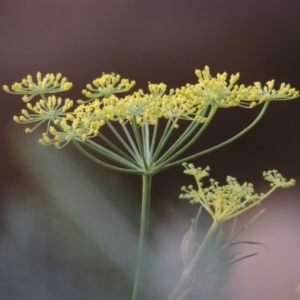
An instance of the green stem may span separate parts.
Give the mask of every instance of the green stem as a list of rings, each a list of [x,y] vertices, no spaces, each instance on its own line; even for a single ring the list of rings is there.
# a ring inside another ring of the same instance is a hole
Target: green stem
[[[117,153],[125,159],[132,162],[132,163],[136,163],[137,159],[137,158],[134,159],[130,157],[130,156],[125,153],[118,147],[108,139],[102,134],[98,134],[98,137],[101,139],[108,145]]]
[[[158,169],[161,171],[175,166],[180,164],[184,162],[186,162],[199,157],[205,154],[209,153],[227,145],[234,141],[243,135],[251,129],[257,124],[264,114],[270,102],[266,101],[260,113],[254,121],[247,127],[236,135],[224,142],[203,151],[190,156],[168,164]]]
[[[127,169],[114,166],[103,162],[98,159],[89,153],[82,147],[78,141],[73,140],[74,145],[75,145],[80,152],[84,155],[89,158],[96,163],[104,167],[108,168],[112,170],[117,171],[134,174],[136,174],[140,175],[142,173],[137,169],[138,170],[131,169]]]
[[[141,161],[142,159],[136,146],[132,138],[131,137],[130,133],[127,128],[125,123],[123,126],[122,124],[122,128],[134,152],[136,157]]]
[[[188,127],[181,135],[172,146],[170,146],[168,150],[155,162],[156,165],[160,165],[162,163],[179,148],[182,143],[189,138],[189,137],[196,129],[200,124],[200,123],[193,121]]]
[[[114,134],[119,140],[131,155],[136,161],[137,153],[138,152],[134,152],[131,150],[133,149],[134,150],[135,150],[133,145],[131,144],[132,145],[132,149],[129,146],[124,140],[114,127],[108,120],[107,122],[106,122],[109,127]],[[124,125],[122,125],[123,129],[125,127],[126,129],[126,126]]]
[[[135,138],[138,146],[139,152],[142,157],[143,163],[143,165],[145,169],[145,172],[148,168],[148,162],[146,160],[144,148],[146,146],[143,143],[143,141],[140,134],[138,124],[137,125],[135,116],[133,116],[132,121],[132,126]]]
[[[149,154],[151,158],[153,155],[153,151],[155,146],[157,133],[158,128],[158,124],[154,125],[152,126],[154,126],[152,135],[152,139],[150,149],[150,154]]]
[[[142,141],[144,156],[146,159],[146,161],[149,161],[150,148],[149,145],[149,128],[147,123],[142,125],[141,126]]]
[[[204,239],[197,251],[194,257],[189,266],[183,274],[175,289],[167,300],[178,300],[181,295],[186,292],[186,291],[189,287],[189,283],[190,283],[193,276],[196,268],[199,263],[199,261],[214,235],[220,224],[218,221],[214,220],[214,221],[211,226]]]
[[[211,111],[210,111],[206,121],[202,126],[196,135],[183,147],[177,152],[174,154],[170,157],[169,157],[174,151],[173,147],[175,147],[176,152],[178,147],[182,144],[182,142],[186,140],[186,137],[184,137],[184,133],[180,138],[179,141],[175,142],[175,144],[161,157],[159,161],[157,161],[158,168],[160,168],[159,166],[166,164],[170,162],[176,158],[178,156],[184,152],[195,143],[195,142],[203,133],[210,123],[214,116],[218,108],[218,106],[213,106],[215,107],[211,107]],[[195,128],[192,127],[191,131],[194,131],[197,126],[197,124],[195,124],[191,123],[196,126],[195,127]],[[187,137],[190,135],[188,133]],[[161,161],[163,162],[158,162]]]
[[[191,123],[185,130],[172,146],[155,162],[156,165],[160,165],[168,159],[173,153],[179,149],[182,144],[191,136],[198,127],[202,125],[201,129],[203,126],[203,124],[201,124],[198,122],[194,120]],[[208,106],[203,112],[203,116],[205,116],[208,110]],[[199,135],[199,133],[198,131],[196,139],[198,139]],[[200,131],[203,132],[203,131],[204,130]]]
[[[147,245],[148,231],[149,217],[150,199],[151,183],[152,175],[143,175],[142,203],[141,216],[140,232],[139,241],[138,251],[137,264],[135,276],[134,287],[133,291],[132,300],[143,300],[144,298],[142,294],[143,280],[143,276],[145,273],[145,257],[146,257],[145,253]]]
[[[155,151],[151,160],[151,164],[153,164],[159,155],[162,149],[166,143],[169,138],[171,134],[174,129],[173,125],[172,127],[172,123],[171,119],[168,119],[168,121],[165,127],[164,131],[162,135]]]
[[[101,155],[108,158],[109,159],[118,163],[119,164],[131,169],[135,169],[138,168],[136,164],[134,164],[115,153],[100,145],[89,139],[87,139],[84,143],[85,146],[91,149]]]

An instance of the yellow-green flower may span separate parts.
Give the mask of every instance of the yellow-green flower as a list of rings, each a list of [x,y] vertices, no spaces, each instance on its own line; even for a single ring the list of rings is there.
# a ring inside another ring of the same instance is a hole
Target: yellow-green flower
[[[247,183],[239,184],[235,178],[227,175],[227,184],[222,186],[214,179],[210,179],[210,186],[205,188],[203,187],[202,178],[209,176],[209,167],[204,169],[200,168],[195,168],[193,164],[184,163],[185,170],[184,173],[195,177],[197,187],[196,189],[191,185],[187,187],[181,187],[185,194],[180,194],[180,198],[190,199],[190,203],[200,203],[212,217],[216,221],[222,222],[237,216],[254,206],[259,204],[271,193],[278,188],[288,188],[295,185],[295,180],[293,179],[288,181],[279,173],[275,170],[268,171],[263,173],[265,180],[270,181],[271,189],[265,194],[256,194],[254,191],[253,184]]]
[[[26,102],[30,101],[34,97],[38,95],[52,94],[54,93],[66,91],[72,87],[72,83],[67,81],[67,78],[65,77],[62,78],[62,76],[59,72],[56,76],[53,74],[46,74],[43,79],[40,72],[38,72],[36,77],[37,81],[36,84],[33,80],[31,75],[29,75],[19,83],[14,83],[11,87],[11,91],[7,85],[3,86],[4,91],[8,92],[8,93],[24,95],[22,99]]]
[[[255,82],[253,86],[236,85],[236,83],[240,76],[239,73],[230,76],[229,83],[227,80],[227,73],[217,74],[215,78],[210,75],[210,69],[206,66],[204,71],[196,70],[196,75],[199,77],[198,84],[193,85],[189,84],[177,91],[195,100],[200,99],[211,104],[215,103],[220,107],[227,108],[225,107],[239,106],[249,108],[251,108],[266,101],[275,100],[284,100],[293,99],[299,96],[299,92],[287,85],[282,83],[278,91],[274,89],[274,80],[268,81],[263,88],[260,82]]]
[[[37,125],[32,128],[27,128],[24,130],[28,133],[31,132],[43,123],[47,121],[47,132],[48,132],[50,124],[53,123],[57,125],[63,117],[63,116],[67,115],[67,111],[73,106],[73,101],[69,99],[65,99],[64,104],[62,98],[57,98],[54,96],[49,96],[46,102],[43,98],[37,102],[34,106],[30,103],[27,103],[27,110],[25,109],[22,110],[22,115],[18,117],[17,115],[12,118],[18,123],[22,123],[26,124],[31,123],[37,123]]]
[[[100,101],[100,108],[102,112],[100,119],[101,122],[106,119],[112,121],[117,121],[123,124],[133,120],[139,125],[148,124],[156,125],[159,118],[171,119],[175,127],[178,127],[178,121],[181,119],[203,123],[206,121],[207,114],[209,111],[208,106],[216,105],[222,108],[237,106],[251,108],[265,101],[291,99],[298,97],[299,93],[288,85],[282,84],[279,90],[274,90],[274,80],[267,82],[266,87],[261,87],[261,83],[257,82],[252,86],[237,85],[236,83],[239,78],[239,74],[233,75],[227,81],[227,73],[217,74],[216,77],[211,77],[209,68],[205,67],[203,71],[197,70],[195,74],[199,77],[199,82],[195,84],[188,84],[184,87],[175,90],[171,89],[168,95],[166,93],[167,87],[164,83],[156,84],[149,84],[149,93],[145,93],[141,90],[130,95],[120,98],[116,97],[114,94],[128,91],[136,82],[123,79],[119,85],[120,76],[112,74],[105,74],[100,78],[94,80],[92,85],[87,85],[87,90],[83,90],[83,94],[89,98],[88,103],[96,98],[103,98]],[[84,101],[80,100],[80,103],[84,105]]]
[[[49,130],[52,138],[48,136],[50,135],[45,132],[39,142],[44,145],[55,145],[56,148],[61,148],[65,146],[73,140],[83,141],[84,143],[88,138],[97,136],[100,127],[99,123],[92,123],[82,122],[78,119],[75,118],[70,125],[67,118],[63,118],[60,122],[56,124],[60,127],[60,130],[55,129],[52,125]]]
[[[90,100],[86,101],[80,101],[81,103],[84,102],[88,102],[94,99],[102,97],[108,97],[112,95],[113,94],[126,92],[130,90],[135,84],[135,81],[130,81],[127,79],[121,79],[120,75],[117,75],[113,73],[111,74],[103,74],[103,76],[94,80],[91,84],[87,84],[86,87],[88,89],[83,89],[82,92],[87,98],[91,98]]]
[[[99,101],[94,101],[93,103],[86,105],[80,105],[72,114],[68,113],[57,121],[55,123],[59,128],[59,130],[54,128],[55,127],[50,127],[50,133],[55,137],[49,138],[48,134],[44,134],[42,139],[38,140],[41,144],[50,145],[54,144],[58,148],[62,148],[71,141],[75,139],[81,141],[85,141],[89,138],[97,136],[101,127],[106,123],[100,120],[102,111],[99,107]]]
[[[203,71],[197,70],[198,83],[188,84],[183,87],[167,91],[167,86],[163,83],[155,84],[149,83],[147,93],[140,90],[122,97],[117,96],[121,93],[127,92],[135,85],[135,81],[131,81],[127,79],[121,79],[120,75],[113,74],[104,74],[99,78],[97,78],[82,91],[88,100],[78,100],[78,106],[66,116],[64,108],[70,109],[70,103],[66,103],[63,109],[59,111],[58,106],[48,105],[46,95],[66,91],[72,87],[72,83],[68,82],[66,78],[62,78],[60,74],[47,74],[43,79],[41,73],[37,73],[37,83],[34,83],[30,75],[20,83],[15,83],[10,90],[7,86],[3,86],[6,92],[24,95],[23,100],[27,102],[39,94],[43,100],[34,107],[28,106],[30,113],[26,110],[22,111],[23,116],[13,118],[20,123],[27,123],[38,122],[38,126],[46,120],[52,121],[55,126],[55,144],[71,140],[85,141],[90,138],[96,138],[99,134],[98,130],[103,126],[112,122],[117,122],[126,130],[125,126],[134,126],[135,138],[138,138],[137,131],[146,129],[142,134],[148,134],[148,138],[144,137],[144,141],[149,138],[150,126],[157,126],[160,119],[166,119],[168,125],[165,137],[167,139],[171,133],[173,128],[178,128],[181,121],[189,121],[192,125],[186,133],[194,142],[201,134],[200,127],[206,128],[215,114],[218,108],[224,108],[237,106],[251,108],[261,103],[277,100],[284,100],[293,99],[299,96],[299,92],[283,83],[278,90],[274,89],[274,80],[269,81],[264,87],[257,81],[251,86],[238,85],[239,74],[231,75],[229,79],[226,73],[218,74],[214,77],[210,75],[210,69],[206,66]],[[154,148],[144,153],[152,154],[156,158],[161,149],[154,154]],[[183,145],[186,138],[182,137],[179,142]],[[172,151],[168,151],[164,158],[171,155]],[[140,150],[142,151],[141,141],[138,141]],[[164,142],[156,144],[163,148]],[[50,122],[48,122],[47,129],[48,134]],[[129,139],[131,147],[135,147]],[[27,133],[32,129],[26,129]],[[196,136],[193,140],[192,134]]]

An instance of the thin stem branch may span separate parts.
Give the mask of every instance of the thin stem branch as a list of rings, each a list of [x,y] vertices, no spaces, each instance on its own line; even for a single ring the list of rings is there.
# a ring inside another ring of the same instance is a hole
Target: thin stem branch
[[[163,163],[166,159],[176,151],[184,141],[188,139],[188,138],[195,130],[200,124],[198,122],[194,121],[185,129],[185,130],[181,135],[174,143],[155,163],[156,164],[158,165]]]
[[[126,126],[127,125],[122,125],[123,131],[124,131],[129,142],[136,156],[141,161],[142,159],[140,154],[130,134]]]
[[[266,111],[269,103],[269,101],[266,101],[260,113],[254,121],[247,127],[236,135],[231,138],[228,140],[215,146],[195,154],[166,165],[161,168],[160,167],[160,171],[173,167],[180,164],[191,160],[216,150],[224,146],[229,144],[237,139],[243,135],[255,126],[260,120]]]
[[[152,126],[154,126],[154,127],[152,135],[152,137],[150,149],[150,157],[154,156],[153,155],[153,153],[156,141],[157,134],[158,128],[158,124]]]
[[[172,127],[172,123],[171,119],[168,119],[168,121],[163,133],[157,147],[151,160],[151,164],[153,164],[159,155],[161,151],[171,134],[174,129],[173,125]]]
[[[111,122],[108,121],[106,122],[109,127],[114,134],[119,140],[122,144],[135,160],[138,154],[139,153],[135,152],[135,149],[131,143],[132,149],[129,146],[122,137],[117,131],[111,123]],[[121,125],[123,128],[126,127],[125,125]]]
[[[149,142],[149,128],[148,123],[141,125],[142,141],[144,157],[145,157],[147,162],[149,161],[149,155],[150,151]]]
[[[134,159],[128,155],[124,152],[122,150],[109,140],[102,134],[98,134],[98,137],[101,139],[114,150],[125,159],[132,162],[132,163],[136,163],[136,158]]]
[[[139,131],[138,124],[137,125],[135,116],[133,116],[132,121],[132,126],[135,137],[139,150],[140,153],[142,157],[143,163],[143,167],[144,165],[145,170],[147,170],[148,166],[145,155],[144,149],[144,145]]]
[[[85,141],[85,146],[89,148],[103,156],[106,157],[111,160],[116,162],[121,165],[122,165],[131,169],[135,169],[139,167],[135,164],[134,164],[115,153],[96,143],[89,139]]]
[[[108,168],[112,170],[117,171],[134,174],[140,174],[142,173],[138,170],[127,169],[114,166],[103,162],[99,160],[89,153],[81,146],[79,142],[74,140],[73,142],[77,149],[84,155],[96,163],[104,167]]]
[[[163,162],[165,164],[172,161],[173,160],[188,149],[189,147],[195,143],[195,142],[202,134],[208,126],[212,120],[218,108],[217,104],[216,106],[212,107],[208,117],[207,119],[198,132],[187,144],[172,156]]]
[[[156,162],[157,165],[161,164],[161,162],[163,163],[185,142],[195,130],[199,127],[200,123],[194,120],[190,123],[190,124],[181,135],[169,149],[164,153],[162,157],[159,158]],[[202,126],[200,130],[194,139],[198,139],[203,132],[205,128],[202,131],[202,127],[204,126],[202,123]],[[208,106],[207,108],[200,114],[204,116],[209,108]]]

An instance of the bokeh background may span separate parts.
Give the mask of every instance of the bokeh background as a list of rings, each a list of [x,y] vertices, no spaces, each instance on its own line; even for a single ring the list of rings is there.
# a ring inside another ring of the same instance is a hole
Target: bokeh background
[[[60,72],[75,85],[66,97],[78,99],[85,84],[105,73],[115,72],[126,78],[137,80],[137,88],[146,89],[148,82],[156,83],[165,82],[170,88],[196,82],[194,70],[210,66],[212,72],[242,73],[240,82],[248,84],[276,79],[277,84],[286,81],[300,90],[300,2],[296,0],[208,1],[189,0],[185,1],[57,0],[48,1],[26,0],[0,0],[0,83],[10,85],[30,74]],[[103,169],[82,156],[71,146],[59,150],[38,145],[39,131],[25,136],[23,127],[12,122],[12,117],[23,108],[19,97],[2,92],[0,116],[1,151],[0,198],[0,300],[130,299],[136,257],[140,203],[140,178]],[[265,213],[244,233],[244,238],[264,242],[270,249],[259,249],[261,255],[242,262],[214,279],[208,291],[199,291],[189,299],[249,300],[254,299],[279,300],[298,299],[294,289],[300,281],[300,187],[279,191],[258,208],[266,208]],[[210,166],[212,176],[222,182],[226,175],[236,176],[242,181],[255,182],[260,192],[267,188],[261,177],[262,171],[276,168],[288,178],[300,179],[299,141],[300,131],[300,100],[273,103],[258,126],[231,145],[194,161],[199,166]],[[177,198],[182,185],[192,183],[182,173],[182,168],[178,167],[159,174],[154,178],[153,187],[149,257],[151,261],[147,286],[152,292],[150,299],[165,299],[181,275],[180,241],[190,225],[190,219],[195,216],[197,208]],[[209,147],[235,134],[255,118],[260,109],[246,110],[235,108],[219,112],[203,137],[194,145],[190,153]],[[254,215],[254,210],[240,219],[242,225]],[[201,229],[208,225],[209,219],[203,215]],[[243,248],[244,254],[258,250]]]

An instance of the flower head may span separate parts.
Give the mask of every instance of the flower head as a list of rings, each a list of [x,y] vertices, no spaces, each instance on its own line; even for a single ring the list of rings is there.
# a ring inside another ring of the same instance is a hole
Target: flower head
[[[200,123],[204,123],[206,119],[203,111],[207,106],[204,101],[190,99],[184,95],[173,90],[170,90],[169,94],[165,94],[167,88],[164,83],[154,84],[148,83],[149,93],[140,90],[122,98],[119,98],[114,95],[106,96],[100,100],[98,99],[94,100],[99,106],[98,114],[94,117],[96,121],[97,117],[101,122],[106,120],[113,121],[117,121],[122,125],[134,120],[137,124],[142,125],[149,124],[154,125],[158,124],[158,118],[171,119],[175,127],[178,127],[177,122],[181,119],[192,121],[194,120]],[[86,104],[81,101],[78,103],[82,103],[80,107],[82,112],[81,116],[84,118],[84,114],[85,108],[88,108],[91,102]],[[94,94],[94,97],[99,97],[99,94]]]
[[[101,125],[100,123],[87,122],[83,122],[78,119],[73,119],[71,123],[68,122],[68,118],[64,118],[57,124],[62,129],[58,130],[55,127],[51,126],[49,130],[52,137],[49,137],[49,133],[43,133],[43,135],[39,142],[44,145],[55,145],[56,148],[62,148],[66,145],[73,140],[81,141],[84,142],[89,138],[97,136]]]
[[[296,182],[294,181],[296,180],[292,179],[288,181],[276,170],[269,170],[271,171],[263,172],[264,179],[272,183],[269,184],[273,187],[277,186],[275,187],[288,188],[294,186]]]
[[[34,107],[31,103],[27,103],[27,110],[25,109],[22,110],[22,115],[18,117],[19,116],[14,116],[13,118],[15,122],[20,123],[28,124],[29,123],[39,123],[35,127],[31,128],[27,128],[24,130],[28,133],[31,132],[44,122],[47,122],[47,131],[49,130],[49,126],[51,122],[57,125],[61,119],[66,115],[68,110],[73,106],[73,100],[67,99],[63,102],[62,98],[57,98],[54,96],[49,96],[46,102],[43,98],[35,103]]]
[[[249,108],[251,108],[266,101],[277,100],[284,100],[293,99],[299,96],[299,92],[297,91],[288,84],[282,83],[278,91],[274,89],[274,80],[268,81],[263,88],[260,82],[255,82],[253,86],[238,85],[236,83],[240,76],[240,73],[231,76],[228,82],[227,78],[228,76],[226,72],[220,74],[218,73],[215,78],[211,76],[209,67],[206,66],[204,71],[196,70],[196,74],[199,79],[197,84],[193,85],[188,84],[180,90],[180,92],[190,98],[197,100],[201,99],[211,104],[216,103],[219,107],[228,108],[226,107],[239,106]]]
[[[91,83],[93,84],[88,84],[86,85],[86,89],[83,89],[82,92],[87,98],[92,98],[86,101],[79,100],[80,102],[78,103],[88,102],[94,99],[104,97],[109,97],[114,94],[119,93],[127,92],[128,91],[135,85],[135,81],[130,81],[127,79],[121,79],[120,75],[117,75],[113,73],[111,74],[103,74],[101,78],[97,78]]]
[[[167,90],[166,84],[162,83],[157,84],[149,83],[147,93],[140,90],[118,98],[118,94],[127,92],[135,85],[135,81],[131,81],[127,79],[121,79],[120,75],[113,74],[103,74],[101,78],[97,78],[81,92],[89,99],[77,101],[79,105],[72,111],[67,113],[71,106],[71,100],[66,100],[65,104],[61,107],[62,102],[61,98],[46,98],[45,94],[51,94],[68,90],[72,87],[72,83],[68,82],[66,78],[62,78],[61,74],[47,74],[43,79],[40,72],[36,75],[36,84],[30,75],[20,83],[14,83],[10,89],[4,85],[4,90],[11,93],[24,95],[23,100],[27,102],[37,95],[41,96],[42,100],[38,101],[35,106],[29,104],[20,117],[14,117],[15,122],[28,123],[37,122],[38,126],[48,119],[46,136],[48,136],[49,126],[52,121],[57,128],[51,131],[55,136],[55,144],[74,139],[80,139],[81,141],[98,136],[98,130],[109,122],[117,122],[122,125],[129,124],[138,128],[150,125],[155,126],[159,123],[159,119],[165,119],[169,120],[168,124],[173,124],[173,128],[179,128],[179,121],[184,120],[192,122],[191,131],[195,130],[198,125],[203,123],[209,124],[211,118],[219,107],[224,108],[238,106],[251,108],[263,102],[284,99],[292,99],[298,97],[299,93],[289,85],[282,83],[278,91],[274,89],[274,80],[269,81],[264,88],[258,81],[252,86],[237,85],[236,83],[239,78],[239,74],[233,75],[228,79],[227,73],[217,74],[214,78],[210,73],[210,69],[206,67],[202,70],[195,71],[199,81],[194,84],[189,84],[180,88]],[[52,144],[52,138],[46,141]],[[26,128],[27,133],[33,130]]]
[[[37,95],[53,94],[54,93],[66,91],[72,87],[72,83],[67,81],[66,77],[62,78],[62,76],[59,72],[56,76],[53,74],[46,74],[43,79],[40,72],[38,72],[36,77],[37,81],[36,84],[33,80],[31,75],[29,75],[19,83],[14,83],[11,87],[11,91],[7,85],[3,86],[4,91],[14,94],[20,94],[25,96],[22,99],[26,102],[30,101],[34,97]]]
[[[102,111],[99,107],[99,101],[94,101],[93,103],[86,105],[81,105],[71,114],[67,114],[54,124],[59,127],[59,130],[54,128],[55,127],[50,127],[50,132],[53,138],[49,138],[48,134],[44,134],[42,139],[40,139],[40,144],[50,145],[54,144],[58,148],[62,148],[67,144],[74,139],[81,141],[85,141],[89,138],[94,137],[98,135],[100,129],[105,123],[101,118],[101,113]]]
[[[180,198],[190,199],[190,203],[200,203],[208,212],[214,220],[223,221],[230,219],[244,212],[254,206],[259,204],[272,192],[277,188],[287,188],[292,186],[296,183],[294,179],[288,181],[279,174],[276,170],[265,172],[263,174],[265,179],[271,182],[272,189],[267,194],[256,194],[254,191],[253,184],[247,183],[239,184],[235,177],[227,176],[227,184],[222,186],[214,179],[210,179],[210,186],[205,188],[203,186],[202,179],[207,176],[209,176],[209,168],[201,169],[203,168],[195,168],[193,164],[186,164],[182,164],[185,168],[184,173],[195,177],[197,185],[196,189],[191,185],[187,187],[181,187],[185,194],[180,194]]]

